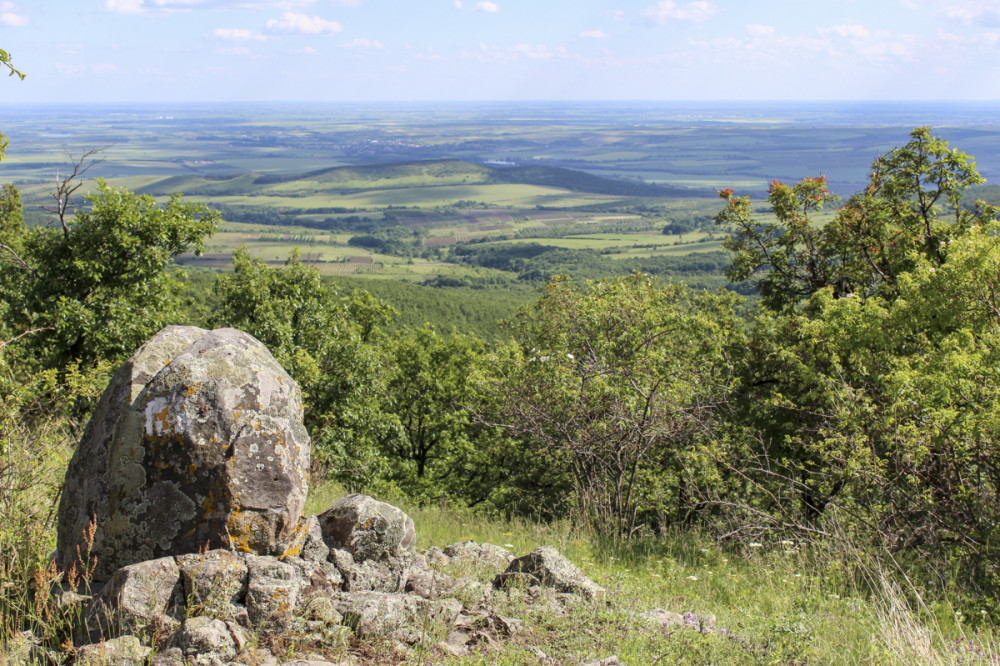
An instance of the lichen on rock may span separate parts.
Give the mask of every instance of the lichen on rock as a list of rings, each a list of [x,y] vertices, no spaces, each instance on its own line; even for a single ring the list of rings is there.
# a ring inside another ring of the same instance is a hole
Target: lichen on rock
[[[80,553],[86,553],[85,530],[93,516],[96,520],[92,553],[97,559],[95,578],[102,581],[122,565],[168,555],[191,553],[208,548],[226,548],[263,555],[282,554],[293,540],[302,538],[300,523],[307,490],[310,459],[309,437],[303,425],[301,395],[296,384],[258,340],[235,329],[204,330],[192,327],[168,327],[152,338],[117,371],[106,390],[70,464],[59,510],[58,552],[62,566],[68,567]]]

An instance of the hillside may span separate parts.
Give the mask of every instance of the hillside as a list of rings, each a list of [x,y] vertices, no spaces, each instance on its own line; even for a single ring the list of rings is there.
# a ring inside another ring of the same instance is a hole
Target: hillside
[[[390,189],[441,187],[448,186],[518,184],[613,196],[661,198],[676,196],[709,195],[708,191],[700,192],[645,183],[637,180],[626,180],[603,177],[572,169],[537,165],[527,166],[495,167],[456,160],[428,160],[364,166],[339,166],[296,174],[242,174],[229,177],[189,176],[172,176],[137,189],[140,193],[161,196],[180,191],[192,196],[239,195],[266,196],[270,194],[284,196],[321,191],[333,194],[350,194]]]

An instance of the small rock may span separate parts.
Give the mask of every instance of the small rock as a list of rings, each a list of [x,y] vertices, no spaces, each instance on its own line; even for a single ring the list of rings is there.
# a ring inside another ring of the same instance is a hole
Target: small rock
[[[597,659],[589,661],[584,663],[583,666],[613,666],[621,664],[617,656],[611,656],[601,659]]]
[[[356,562],[372,560],[406,568],[414,562],[416,537],[413,522],[402,510],[364,495],[352,494],[337,501],[317,517],[325,544],[332,549],[342,549],[350,553]]]
[[[184,655],[180,648],[175,647],[171,647],[163,651],[157,653],[152,659],[151,666],[184,666]]]
[[[604,589],[582,573],[579,569],[553,547],[542,547],[526,555],[513,560],[503,574],[498,575],[494,581],[494,586],[499,588],[509,585],[517,579],[528,583],[532,578],[539,584],[556,589],[556,591],[581,595],[590,600],[599,600],[604,598],[605,593]],[[530,577],[526,581],[525,576]]]
[[[416,643],[440,627],[452,627],[461,610],[461,604],[453,599],[431,601],[412,595],[370,592],[343,594],[336,600],[338,610],[344,617],[344,624],[351,627],[358,636],[382,635],[410,644]]]
[[[133,564],[119,569],[104,586],[91,605],[89,614],[103,635],[112,637],[139,632],[148,632],[170,634],[178,627],[183,605],[183,599],[180,569],[172,556]]]
[[[249,556],[247,560],[249,575],[248,587],[246,597],[246,607],[251,625],[255,627],[272,627],[286,625],[290,620],[298,598],[299,585],[296,576],[296,569],[291,565],[271,558]]]
[[[323,540],[323,536],[317,516],[310,516],[305,519],[305,536],[300,556],[306,561],[317,562],[322,562],[327,560],[330,550]]]
[[[237,644],[246,645],[246,639],[241,630],[236,626],[240,638],[235,638],[230,628],[225,621],[204,617],[194,617],[186,619],[182,627],[173,640],[174,644],[187,656],[194,656],[211,653],[222,659],[233,659],[239,651]]]
[[[227,618],[235,617],[237,610],[233,607],[242,601],[246,595],[249,569],[243,559],[236,554],[229,551],[218,549],[201,554],[182,555],[176,558],[182,576],[185,596],[189,605],[199,609],[199,614],[203,614]]]
[[[75,663],[79,666],[104,666],[108,664],[114,664],[118,666],[142,666],[152,652],[151,648],[142,644],[136,636],[126,635],[98,643],[77,648]]]
[[[455,567],[463,567],[476,570],[482,570],[485,575],[495,575],[504,571],[515,558],[511,552],[504,548],[488,543],[480,544],[470,540],[449,545],[444,549],[443,554],[448,557],[448,565]]]

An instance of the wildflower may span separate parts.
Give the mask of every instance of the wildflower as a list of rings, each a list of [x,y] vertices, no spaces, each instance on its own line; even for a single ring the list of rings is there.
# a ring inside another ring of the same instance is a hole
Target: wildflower
[[[840,598],[839,594],[829,594],[828,596],[833,599],[838,599]]]
[[[752,542],[748,544],[750,548],[762,548],[764,544],[757,542]]]
[[[568,359],[573,360],[575,359],[574,355],[570,353],[567,353],[566,355]]]
[[[514,544],[506,543],[504,545],[505,548],[513,548],[515,547]]]
[[[697,576],[691,575],[687,576],[687,579],[693,581],[698,581],[698,580]]]
[[[794,542],[791,540],[783,540],[782,542],[781,540],[781,545],[786,547],[787,548],[788,548],[794,545]]]

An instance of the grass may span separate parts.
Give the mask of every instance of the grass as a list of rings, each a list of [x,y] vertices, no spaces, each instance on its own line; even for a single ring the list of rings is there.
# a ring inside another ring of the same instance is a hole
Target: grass
[[[498,651],[456,659],[435,658],[434,663],[509,665],[530,663],[577,664],[614,655],[624,664],[946,664],[1000,663],[1000,655],[991,625],[966,623],[943,598],[932,605],[902,573],[877,564],[876,558],[839,544],[797,544],[790,542],[768,542],[725,551],[698,531],[675,532],[627,543],[601,541],[565,522],[551,523],[489,519],[461,509],[412,505],[399,498],[385,498],[406,510],[415,521],[419,549],[467,540],[502,545],[518,556],[543,545],[553,545],[608,591],[607,604],[583,604],[562,615],[541,604],[532,605],[516,595],[498,594],[495,600],[499,614],[524,620],[526,629]],[[643,620],[639,614],[659,607],[679,613],[713,613],[718,630],[708,635],[683,627],[662,628]],[[324,484],[311,495],[306,511],[320,511],[344,493],[339,487]],[[536,656],[544,651],[548,662]]]
[[[624,664],[887,664],[998,664],[1000,660],[995,630],[985,619],[964,617],[945,598],[915,584],[888,558],[877,558],[839,542],[815,544],[769,541],[726,550],[698,530],[677,531],[628,542],[605,541],[568,523],[490,518],[464,508],[414,504],[401,497],[383,497],[406,511],[414,519],[420,549],[467,540],[500,545],[519,556],[543,545],[554,546],[607,591],[606,601],[563,604],[549,592],[533,602],[520,590],[494,592],[494,613],[523,622],[522,629],[493,649],[484,647],[464,657],[446,656],[433,647],[447,628],[429,627],[429,642],[403,654],[379,642],[352,642],[353,650],[365,664],[405,663],[510,666],[532,663],[574,665],[615,655]],[[4,552],[0,576],[0,664],[13,659],[19,631],[32,627],[53,649],[70,634],[80,614],[58,611],[49,602],[27,592],[30,580],[43,587],[54,577],[44,564],[52,535],[39,532],[30,537],[31,547],[18,549],[19,560]],[[714,616],[716,631],[702,633],[688,626],[663,626],[640,615],[654,609]],[[338,484],[319,483],[310,493],[305,513],[318,513],[346,493]],[[6,521],[0,529],[7,545],[18,543],[11,532],[33,525],[45,531],[53,528],[30,518],[32,510],[22,504],[16,509],[25,521]],[[471,572],[486,580],[488,572]],[[58,455],[51,464],[65,464]]]

